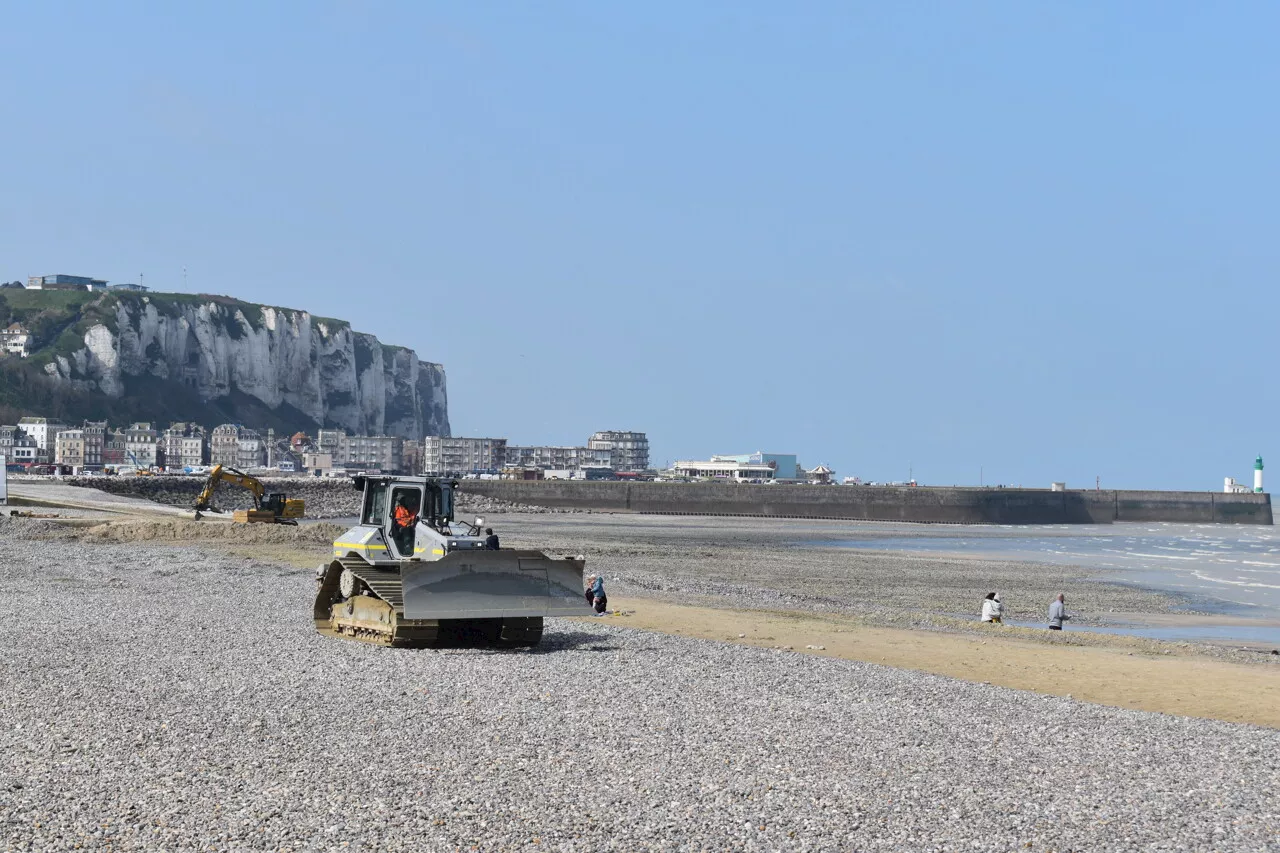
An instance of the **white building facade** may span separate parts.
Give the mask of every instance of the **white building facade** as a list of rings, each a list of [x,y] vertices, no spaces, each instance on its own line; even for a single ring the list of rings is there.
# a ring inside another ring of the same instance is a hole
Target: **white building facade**
[[[592,451],[607,451],[610,455],[609,465],[614,471],[631,472],[640,472],[649,469],[649,444],[646,434],[642,432],[610,430],[595,432],[587,442],[587,450]]]
[[[770,480],[775,479],[775,468],[768,464],[760,464],[730,460],[713,459],[704,461],[694,460],[681,460],[676,462],[671,471],[678,476],[699,479],[722,479],[735,481]]]
[[[507,438],[481,438],[428,436],[423,440],[422,471],[429,475],[437,476],[492,472],[497,474],[507,463]]]

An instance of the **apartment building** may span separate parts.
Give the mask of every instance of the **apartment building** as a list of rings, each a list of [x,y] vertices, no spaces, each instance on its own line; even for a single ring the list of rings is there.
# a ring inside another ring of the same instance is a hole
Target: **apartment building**
[[[240,469],[263,467],[266,463],[266,447],[264,442],[256,431],[243,429],[236,445],[236,461],[233,466]]]
[[[79,467],[84,466],[84,435],[81,429],[64,429],[55,435],[55,455],[54,459],[57,464]]]
[[[67,425],[42,417],[27,417],[19,420],[18,425],[28,436],[35,440],[39,449],[52,454],[55,449],[55,439],[58,432],[67,429]]]
[[[84,439],[84,460],[83,464],[87,467],[97,468],[103,466],[103,452],[105,445],[107,426],[106,420],[97,422],[85,420],[81,429]]]
[[[420,475],[424,470],[424,448],[422,442],[408,440],[404,440],[402,448],[401,472],[410,475]]]
[[[554,469],[575,469],[589,467],[611,467],[612,454],[610,450],[565,446],[523,446],[507,445],[505,465],[511,467]]]
[[[195,430],[200,428],[192,425],[191,435],[184,435],[180,446],[185,454],[182,465],[195,465],[212,464],[241,469],[261,467],[266,464],[266,443],[257,431],[235,424],[223,424],[214,428],[209,436],[207,444],[207,457],[203,433],[199,434],[201,462],[195,463],[186,460],[194,457],[196,451]]]
[[[0,429],[0,453],[5,456],[7,464],[17,464],[26,465],[33,464],[38,461],[39,449],[35,441],[16,425],[2,425]]]
[[[149,468],[156,465],[158,461],[157,431],[153,428],[149,422],[137,422],[132,424],[124,431],[126,446],[126,456],[128,463],[141,468]]]
[[[346,431],[335,429],[322,429],[317,432],[316,447],[321,452],[332,454],[335,464],[340,464],[340,448],[343,440],[346,436]]]
[[[507,438],[480,438],[428,436],[423,441],[422,468],[416,469],[431,475],[440,476],[493,471],[500,471],[507,463]]]
[[[164,466],[172,468],[207,466],[209,458],[208,447],[204,428],[196,423],[175,422],[160,435],[159,443]]]
[[[646,471],[649,467],[649,444],[646,434],[642,432],[610,430],[595,432],[587,442],[587,449],[593,451],[607,451],[610,455],[609,465],[614,471],[635,472]]]
[[[118,429],[108,429],[105,436],[102,456],[103,466],[122,466],[131,464],[127,456],[127,444],[124,430]]]
[[[335,460],[336,466],[360,470],[378,470],[384,472],[398,472],[402,470],[404,438],[397,436],[349,436],[343,435],[339,447],[339,455]]]

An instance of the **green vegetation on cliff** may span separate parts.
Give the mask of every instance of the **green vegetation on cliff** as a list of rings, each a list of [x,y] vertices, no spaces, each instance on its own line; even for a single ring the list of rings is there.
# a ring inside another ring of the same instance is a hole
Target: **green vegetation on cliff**
[[[251,330],[259,330],[265,326],[265,310],[269,307],[280,313],[303,314],[301,310],[248,302],[228,296],[205,294],[117,291],[100,292],[7,288],[0,291],[0,327],[18,321],[33,334],[33,358],[43,363],[57,356],[68,356],[83,347],[83,336],[93,325],[102,324],[117,333],[117,310],[124,306],[137,332],[142,314],[149,306],[162,316],[178,316],[188,307],[213,306],[212,311],[232,339],[244,338],[246,322]],[[333,335],[351,326],[347,321],[332,318],[312,317],[313,322],[322,335]]]
[[[28,359],[0,355],[0,423],[12,423],[22,416],[41,415],[73,424],[85,419],[107,419],[115,424],[139,420],[161,422],[185,420],[212,425],[231,421],[290,431],[311,431],[321,425],[287,404],[273,409],[251,396],[234,390],[228,396],[206,401],[181,383],[150,376],[124,376],[124,393],[117,398],[49,377],[45,367],[61,357],[71,365],[73,380],[76,375],[74,354],[84,349],[84,335],[98,323],[119,334],[119,310],[122,306],[135,332],[140,331],[142,315],[149,307],[162,316],[176,317],[193,307],[210,306],[210,319],[224,327],[227,335],[236,340],[264,327],[267,308],[286,314],[304,314],[299,310],[253,303],[221,295],[116,291],[101,292],[0,288],[0,328],[17,321],[32,333],[32,354]],[[357,366],[362,371],[373,365],[376,337],[358,334],[353,336]],[[311,317],[316,332],[327,338],[351,329],[348,321],[333,318]],[[154,342],[145,352],[154,361],[164,356]],[[351,405],[350,395],[336,394],[332,405]],[[384,358],[389,348],[383,345]]]

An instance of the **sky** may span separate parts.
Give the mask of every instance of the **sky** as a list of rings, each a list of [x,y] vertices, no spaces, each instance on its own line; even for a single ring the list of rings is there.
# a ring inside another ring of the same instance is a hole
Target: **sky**
[[[647,431],[654,464],[763,449],[868,480],[1087,487],[1220,489],[1224,475],[1248,480],[1256,453],[1280,462],[1274,373],[1280,235],[1280,63],[1273,48],[1280,12],[1276,3],[768,2],[528,3],[310,2],[2,4],[0,88],[0,281],[60,272],[254,300],[334,316],[446,367],[453,434],[505,437],[519,444],[582,444],[595,429]]]

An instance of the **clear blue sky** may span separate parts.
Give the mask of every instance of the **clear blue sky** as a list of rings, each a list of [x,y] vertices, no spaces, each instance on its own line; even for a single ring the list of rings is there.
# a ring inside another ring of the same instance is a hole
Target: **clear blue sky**
[[[1280,460],[1273,364],[1280,264],[1280,64],[1275,51],[1280,5],[1265,3],[386,3],[6,4],[0,38],[5,129],[0,138],[0,280],[62,271],[183,290],[234,295],[335,316],[447,366],[454,434],[500,435],[522,443],[580,443],[596,428],[648,431],[655,461],[766,449],[870,479],[905,479],[910,465],[925,483],[1006,483],[1157,487],[1220,488],[1223,475],[1248,477],[1255,452]]]

